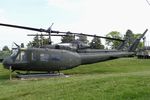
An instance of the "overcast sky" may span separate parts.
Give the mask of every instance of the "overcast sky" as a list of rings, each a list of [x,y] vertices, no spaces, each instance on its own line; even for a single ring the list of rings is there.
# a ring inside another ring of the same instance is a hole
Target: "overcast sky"
[[[126,30],[129,29],[133,31],[135,33],[142,33],[148,27],[149,31],[146,36],[147,36],[147,42],[150,38],[150,5],[145,1],[147,0],[1,0],[0,3],[0,23],[4,23],[15,24],[34,27],[39,28],[43,28],[47,29],[53,22],[54,24],[52,28],[53,30],[66,31],[76,32],[90,34],[95,34],[103,36],[112,31],[117,31],[122,33],[120,34],[125,34]],[[0,26],[0,50],[4,45],[8,45],[11,48],[13,42],[15,42],[19,44],[23,42],[24,43],[26,43],[33,38],[25,36],[29,33],[36,33],[38,32],[31,31],[27,31],[20,29],[7,28],[5,27]],[[55,36],[52,41],[58,41]]]

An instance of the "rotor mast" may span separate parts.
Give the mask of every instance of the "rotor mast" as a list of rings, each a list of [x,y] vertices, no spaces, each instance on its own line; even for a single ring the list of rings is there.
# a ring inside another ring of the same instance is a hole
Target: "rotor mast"
[[[51,32],[52,30],[51,29],[54,23],[52,23],[52,25],[48,28],[49,32],[48,35],[49,33],[49,44],[51,45],[52,44],[51,37]]]

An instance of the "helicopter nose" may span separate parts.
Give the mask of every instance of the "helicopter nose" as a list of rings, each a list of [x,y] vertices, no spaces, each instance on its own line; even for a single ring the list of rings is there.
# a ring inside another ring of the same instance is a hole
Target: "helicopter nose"
[[[9,66],[11,66],[13,62],[11,57],[7,57],[9,58],[5,58],[2,63],[3,63],[4,68],[9,69]]]

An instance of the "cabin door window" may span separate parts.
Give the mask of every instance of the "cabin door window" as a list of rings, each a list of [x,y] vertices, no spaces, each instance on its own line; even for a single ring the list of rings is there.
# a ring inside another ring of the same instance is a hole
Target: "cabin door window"
[[[32,53],[32,61],[36,61],[36,54],[34,53]]]

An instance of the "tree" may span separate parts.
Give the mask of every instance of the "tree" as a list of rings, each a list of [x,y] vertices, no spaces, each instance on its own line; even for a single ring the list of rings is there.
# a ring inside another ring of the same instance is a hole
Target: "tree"
[[[44,45],[50,44],[49,43],[49,39],[44,37],[41,33],[40,38],[40,40],[39,41],[41,46]]]
[[[124,35],[124,39],[128,40],[127,41],[126,49],[127,48],[130,46],[131,46],[131,45],[134,41],[136,39],[142,35],[140,33],[136,34],[135,34],[130,30],[128,29],[125,36]],[[142,48],[143,44],[144,46],[143,42],[140,42],[137,48],[137,49]]]
[[[87,36],[81,35],[77,36],[79,37],[79,41],[83,41],[82,42],[87,44],[89,41],[87,40]]]
[[[126,44],[124,48],[126,50],[129,48],[134,41],[134,40],[138,38],[141,34],[134,34],[129,28],[126,32],[126,33],[123,38],[125,41],[126,39]],[[120,44],[120,42],[118,41],[110,40],[106,39],[106,44],[112,48],[112,49],[116,49]],[[116,31],[113,31],[109,33],[105,36],[113,38],[122,39],[121,34],[120,33]],[[141,48],[143,45],[142,41],[141,43],[140,41],[138,48]]]
[[[104,49],[104,45],[102,45],[100,38],[96,37],[94,37],[91,42],[90,44],[91,48],[96,49]]]
[[[2,49],[2,51],[10,51],[8,47],[9,46],[4,46]]]
[[[0,51],[0,62],[4,60],[2,59],[4,59],[12,54],[11,53],[11,52],[9,48],[7,47],[9,46],[4,46],[2,49],[2,51]]]
[[[29,43],[28,42],[27,47],[33,47],[33,44],[30,40]]]
[[[69,35],[71,34],[64,36],[63,35],[61,40],[62,42],[63,43],[67,43],[71,42],[75,40],[75,36],[73,35]]]
[[[29,41],[29,44],[28,42],[27,47],[39,47],[43,45],[47,45],[49,43],[48,38],[46,38],[41,34],[39,38],[39,35],[36,35],[33,39],[33,41]]]
[[[126,32],[125,37],[124,35],[124,40],[128,41],[127,42],[126,47],[127,49],[130,45],[131,47],[131,45],[135,39],[134,35],[132,31],[128,29]]]
[[[34,38],[32,44],[33,42],[33,47],[39,47],[40,45],[40,41],[38,36],[37,34]]]
[[[144,45],[144,43],[142,42],[140,42],[137,48],[138,49],[142,48]],[[142,35],[139,33],[138,34],[134,34],[134,38],[136,39]]]
[[[110,49],[115,49],[120,45],[120,41],[118,41],[106,39],[106,45],[110,46],[112,48]],[[113,31],[109,33],[105,36],[107,37],[119,39],[122,39],[120,32],[114,31]]]

